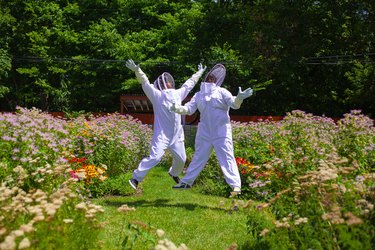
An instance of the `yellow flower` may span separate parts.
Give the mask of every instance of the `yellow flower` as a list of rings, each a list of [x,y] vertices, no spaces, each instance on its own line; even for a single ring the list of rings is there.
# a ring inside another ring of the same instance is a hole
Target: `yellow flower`
[[[84,124],[88,129],[91,129],[90,125],[85,121]]]

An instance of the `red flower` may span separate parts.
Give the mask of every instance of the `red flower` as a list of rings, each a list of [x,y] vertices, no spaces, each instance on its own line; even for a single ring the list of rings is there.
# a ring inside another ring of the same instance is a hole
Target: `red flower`
[[[240,158],[239,157],[235,158],[235,159],[238,166],[243,165],[247,165],[251,163],[247,161],[243,158]]]

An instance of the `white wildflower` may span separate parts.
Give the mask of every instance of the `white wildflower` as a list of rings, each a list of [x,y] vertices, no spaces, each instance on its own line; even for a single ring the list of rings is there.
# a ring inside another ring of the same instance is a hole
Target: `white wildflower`
[[[73,219],[63,219],[63,222],[67,224],[69,224],[73,223]]]
[[[16,249],[16,245],[15,238],[14,236],[7,235],[9,236],[6,236],[4,241],[1,243],[0,244],[0,249],[5,250],[11,250]]]
[[[157,234],[159,238],[163,236],[165,233],[162,229],[157,229],[156,234]]]
[[[31,244],[28,238],[24,238],[19,244],[18,249],[25,249],[30,247],[31,245]]]
[[[269,229],[265,228],[266,229],[263,229],[259,235],[259,236],[263,237],[269,233]]]
[[[307,223],[308,222],[308,218],[304,217],[305,218],[302,217],[300,218],[299,218],[295,221],[295,225],[298,225],[302,223]]]
[[[78,204],[74,207],[79,210],[80,209],[87,209],[86,204],[83,202],[82,202]]]
[[[125,204],[123,205],[117,209],[119,212],[135,211],[136,209],[133,207],[129,207],[127,206],[129,205]]]

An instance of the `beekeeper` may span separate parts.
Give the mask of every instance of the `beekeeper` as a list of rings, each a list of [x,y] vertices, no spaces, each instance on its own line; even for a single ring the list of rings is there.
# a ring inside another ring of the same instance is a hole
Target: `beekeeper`
[[[169,175],[173,178],[176,183],[179,183],[179,176],[184,166],[186,159],[186,155],[184,141],[184,132],[181,123],[181,115],[171,112],[170,109],[173,103],[180,104],[187,96],[202,75],[206,68],[199,64],[197,72],[178,89],[175,89],[175,84],[172,75],[167,72],[162,73],[151,85],[145,73],[141,70],[140,66],[135,64],[131,59],[126,62],[126,67],[135,72],[137,79],[142,85],[142,89],[153,105],[154,115],[154,131],[151,144],[150,155],[142,159],[137,169],[133,171],[133,178],[128,181],[135,190],[138,186],[139,182],[143,181],[149,170],[160,162],[167,149],[171,152],[173,158],[172,165],[169,170]]]
[[[226,182],[233,190],[235,194],[241,193],[241,181],[234,155],[232,139],[232,131],[229,114],[229,108],[239,109],[244,99],[252,95],[253,91],[250,87],[243,92],[240,86],[237,96],[233,96],[228,90],[220,87],[224,80],[226,73],[225,67],[221,64],[217,64],[208,72],[200,86],[200,91],[196,93],[190,101],[183,106],[176,104],[172,106],[171,110],[180,114],[192,115],[198,109],[200,113],[200,120],[197,131],[195,142],[195,153],[185,175],[178,184],[172,187],[178,189],[186,189],[190,188],[206,164],[213,148],[215,151]]]

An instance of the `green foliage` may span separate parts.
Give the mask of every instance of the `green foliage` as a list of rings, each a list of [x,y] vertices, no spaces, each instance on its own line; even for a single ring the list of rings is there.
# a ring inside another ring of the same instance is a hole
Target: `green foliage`
[[[368,117],[364,116],[359,110],[354,110],[350,113],[343,116],[345,117],[338,122],[338,129],[335,144],[340,155],[344,156],[350,159],[356,160],[363,169],[365,171],[370,171],[374,170],[375,165],[375,152],[373,146],[375,141],[374,128],[373,120]]]
[[[131,172],[129,172],[125,174],[120,174],[107,179],[103,182],[99,183],[99,185],[95,186],[89,190],[93,193],[95,193],[94,197],[100,197],[106,195],[118,195],[123,196],[130,195],[134,193],[134,191],[128,182],[132,177]],[[95,188],[95,190],[92,189]]]
[[[108,168],[106,171],[109,177],[116,176],[120,174],[125,173],[137,166],[142,157],[148,153],[151,131],[146,125],[142,125],[139,121],[130,116],[124,116],[117,114],[112,114],[104,117],[99,117],[89,116],[87,121],[85,116],[81,116],[71,121],[71,132],[74,138],[73,142],[76,146],[75,150],[75,154],[80,157],[85,157],[89,159],[91,163],[96,164],[105,163]]]
[[[228,196],[231,190],[226,183],[222,175],[222,172],[219,165],[215,154],[212,153],[208,161],[206,167],[202,171],[196,180],[194,185],[203,193],[208,194],[222,196]]]
[[[321,249],[348,248],[372,249],[374,224],[372,223],[374,211],[373,207],[374,197],[373,193],[374,177],[374,146],[375,133],[373,121],[356,110],[354,110],[335,123],[330,119],[314,116],[301,111],[292,111],[280,122],[237,123],[233,125],[233,134],[236,159],[242,182],[242,199],[250,199],[248,226],[250,240],[241,247],[245,249],[306,249],[312,248]],[[221,191],[227,187],[217,162],[211,159],[196,183],[199,189],[214,195],[223,195]]]
[[[98,235],[100,225],[95,218],[98,212],[105,212],[101,207],[87,202],[89,198],[110,194],[128,194],[132,191],[127,182],[134,162],[139,160],[144,154],[151,136],[150,129],[131,117],[112,115],[95,118],[91,116],[81,116],[67,120],[53,117],[36,109],[27,109],[18,107],[16,113],[3,113],[0,117],[0,183],[0,226],[2,230],[0,237],[0,249],[29,248],[48,249],[52,246],[61,249],[92,249],[98,247]],[[107,145],[112,151],[105,149],[103,145]]]
[[[84,211],[76,211],[74,208],[74,203],[63,205],[55,216],[55,218],[47,223],[40,223],[35,226],[35,232],[31,233],[29,237],[36,240],[33,244],[37,245],[37,249],[49,249],[53,246],[60,249],[97,249],[98,239],[100,228],[95,221],[87,221]]]
[[[6,230],[0,236],[0,248],[22,248],[26,246],[44,249],[54,246],[64,249],[73,248],[102,248],[105,244],[123,248],[139,248],[156,245],[156,226],[165,230],[177,242],[181,239],[194,249],[205,244],[221,249],[236,240],[240,249],[353,249],[372,249],[374,226],[374,138],[375,133],[372,120],[355,110],[337,122],[300,111],[290,112],[281,122],[237,123],[233,125],[235,151],[243,185],[242,194],[234,199],[222,198],[230,193],[230,187],[225,183],[214,153],[192,189],[177,193],[170,187],[173,183],[166,170],[171,160],[169,154],[164,160],[162,169],[156,168],[141,186],[144,191],[143,195],[127,196],[134,192],[128,184],[131,173],[142,157],[148,153],[151,130],[131,117],[115,114],[98,117],[83,114],[68,120],[53,117],[36,109],[29,110],[19,107],[16,113],[2,114],[0,118],[0,213],[0,226]],[[102,224],[97,221],[97,214],[103,212],[103,208],[90,202],[91,197],[98,197],[97,202],[104,202],[109,211],[103,214],[104,221],[112,221],[104,228],[109,234],[105,243],[101,242]],[[193,229],[200,233],[199,239],[185,234]],[[244,214],[247,214],[247,237],[237,236],[245,233]],[[193,157],[193,148],[187,147],[188,162]],[[119,222],[125,227],[119,232],[114,230]],[[124,205],[125,200],[128,205],[137,206],[136,211]],[[165,238],[159,246],[172,243]],[[220,237],[212,237],[212,233],[221,233]]]
[[[132,239],[136,239],[132,249],[163,249],[162,246],[172,248],[172,241],[177,248],[184,243],[190,249],[225,249],[235,242],[239,245],[247,240],[246,229],[246,215],[238,205],[235,211],[237,201],[221,197],[202,194],[199,190],[193,189],[179,192],[171,188],[174,182],[169,176],[167,172],[169,165],[152,168],[142,183],[143,191],[142,195],[102,197],[94,200],[94,203],[102,205],[106,208],[106,213],[101,215],[100,221],[107,222],[106,227],[102,230],[101,238],[105,242],[104,249],[121,249],[121,244],[126,239],[127,247],[131,246]],[[125,205],[136,210],[117,212]],[[158,244],[158,247],[150,248],[152,236]],[[191,237],[191,231],[195,231],[196,237]],[[163,237],[158,231],[164,231]],[[133,227],[137,227],[136,232]],[[182,247],[179,249],[187,249]]]
[[[33,107],[54,111],[75,111],[79,110],[112,112],[118,110],[119,94],[142,93],[140,86],[134,82],[134,74],[124,66],[124,61],[130,57],[140,64],[152,82],[163,71],[171,72],[179,85],[190,76],[198,63],[202,62],[209,67],[217,63],[224,63],[227,68],[226,87],[235,94],[239,86],[253,87],[256,91],[250,103],[244,102],[247,108],[232,112],[247,115],[279,115],[291,110],[300,109],[320,115],[338,116],[352,108],[362,109],[365,114],[373,115],[375,108],[372,104],[374,71],[373,60],[374,27],[372,20],[374,5],[372,1],[348,1],[337,3],[316,2],[312,0],[288,2],[278,1],[129,1],[67,1],[12,0],[0,2],[0,19],[1,35],[0,72],[1,82],[0,93],[2,109],[15,110],[16,106]]]
[[[9,72],[11,68],[11,59],[9,55],[6,50],[2,49],[0,49],[0,80],[7,77]],[[9,93],[9,88],[8,88],[4,86],[0,85],[0,98],[4,96],[7,92],[8,91]]]
[[[374,96],[375,90],[373,84],[375,76],[374,72],[375,68],[370,64],[365,64],[358,62],[353,65],[351,71],[346,72],[345,76],[347,77],[351,84],[349,88],[345,89],[344,93],[346,97],[343,101],[344,101],[346,105],[357,106],[358,104],[362,107],[368,107],[368,109],[372,110],[374,105],[371,100],[371,96]]]

